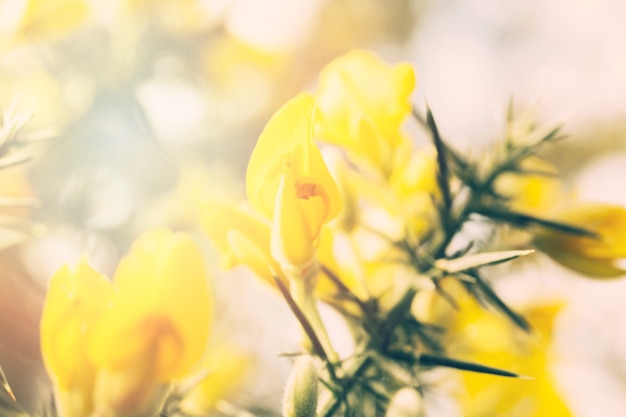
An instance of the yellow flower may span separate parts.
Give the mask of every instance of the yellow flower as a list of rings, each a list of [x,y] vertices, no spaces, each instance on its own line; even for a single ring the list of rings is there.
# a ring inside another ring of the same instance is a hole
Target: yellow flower
[[[559,393],[551,368],[558,358],[554,357],[551,347],[554,320],[563,306],[561,302],[552,302],[525,306],[519,310],[529,322],[533,330],[532,334],[525,333],[517,328],[504,316],[487,311],[472,297],[462,283],[451,277],[438,281],[445,292],[454,299],[459,308],[454,307],[438,293],[433,291],[420,291],[411,309],[419,320],[445,327],[449,336],[445,343],[446,348],[452,357],[494,367],[528,376],[534,379],[507,378],[472,372],[463,372],[459,374],[465,390],[459,401],[465,417],[501,416],[532,417],[568,417],[572,415]]]
[[[412,110],[409,98],[415,86],[415,75],[411,66],[405,62],[392,67],[388,66],[371,53],[363,50],[354,50],[330,62],[321,73],[319,89],[316,96],[318,111],[316,115],[316,134],[321,139],[345,148],[353,159],[364,162],[388,174],[392,164],[395,150],[405,141],[400,132],[400,126],[406,116]]]
[[[434,203],[440,196],[440,192],[437,177],[438,166],[436,160],[436,154],[433,148],[416,150],[406,149],[408,156],[394,166],[389,179],[390,189],[396,200],[395,204],[387,203],[387,209],[392,216],[404,219],[407,231],[418,237],[423,235],[432,225],[437,214],[437,210]],[[387,202],[394,200],[388,197]]]
[[[113,287],[107,279],[89,266],[83,257],[74,267],[65,266],[55,273],[50,282],[44,305],[41,322],[41,349],[46,368],[55,385],[60,407],[64,417],[82,417],[90,415],[93,409],[92,393],[97,371],[87,355],[87,344],[94,330],[94,326],[104,310],[114,297]]]
[[[188,235],[158,229],[145,234],[136,241],[130,254],[121,261],[112,283],[89,266],[83,258],[75,268],[63,267],[52,278],[45,302],[41,324],[41,344],[44,361],[56,387],[64,417],[84,417],[93,414],[104,417],[138,417],[151,412],[160,405],[168,383],[173,379],[184,376],[200,359],[204,351],[209,331],[211,298],[200,253]]]
[[[616,262],[626,257],[626,209],[620,206],[598,203],[579,203],[558,210],[552,213],[552,218],[556,221],[580,227],[596,233],[598,238],[579,236],[549,229],[540,229],[536,234],[534,239],[536,247],[564,266],[591,277],[606,278],[616,277],[625,274],[626,270]]]
[[[534,331],[533,335],[523,334],[519,330],[514,333],[511,325],[502,317],[486,312],[476,305],[470,307],[464,305],[461,309],[466,319],[457,324],[459,343],[465,345],[466,352],[463,357],[471,361],[484,364],[530,376],[532,380],[505,378],[463,371],[462,376],[467,392],[461,403],[466,417],[480,417],[488,415],[513,415],[521,417],[569,417],[573,415],[561,397],[553,375],[550,369],[555,360],[550,353],[550,344],[554,319],[561,306],[557,303],[533,306],[522,311],[533,327]]]
[[[143,235],[134,244],[130,253],[120,262],[113,281],[119,294],[97,323],[89,342],[89,356],[96,366],[101,369],[96,386],[95,398],[101,409],[112,415],[129,416],[141,415],[157,405],[167,383],[173,379],[183,377],[199,361],[205,349],[209,331],[212,301],[200,252],[189,236],[158,228]]]
[[[250,158],[246,175],[246,186],[248,198],[252,206],[262,214],[272,220],[271,239],[271,248],[273,257],[284,268],[295,268],[296,274],[312,262],[321,228],[326,223],[338,215],[342,207],[342,200],[336,184],[331,176],[319,150],[312,139],[312,121],[314,106],[313,98],[306,94],[301,94],[287,103],[272,117],[260,137]]]

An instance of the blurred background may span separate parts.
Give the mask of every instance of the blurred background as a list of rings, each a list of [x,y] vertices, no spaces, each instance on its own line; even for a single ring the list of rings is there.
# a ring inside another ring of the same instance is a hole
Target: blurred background
[[[502,135],[508,103],[512,99],[517,108],[533,108],[540,123],[563,123],[569,140],[546,150],[546,156],[557,166],[570,187],[581,199],[626,204],[626,3],[620,0],[437,1],[421,0],[0,0],[0,147],[7,155],[0,163],[0,195],[8,199],[1,210],[0,257],[0,361],[20,401],[34,408],[47,387],[38,352],[38,321],[47,280],[60,265],[86,253],[97,268],[111,275],[119,258],[138,234],[155,225],[193,231],[204,248],[218,296],[215,344],[231,343],[251,358],[250,370],[230,396],[232,401],[259,413],[277,411],[290,362],[278,354],[297,350],[298,330],[288,311],[244,269],[225,273],[216,268],[216,255],[198,228],[198,204],[208,197],[241,198],[246,164],[254,143],[273,111],[298,92],[315,88],[320,69],[332,59],[352,48],[370,48],[389,63],[404,61],[414,64],[419,78],[414,102],[420,109],[429,104],[446,139],[465,152],[476,156]],[[571,415],[586,417],[626,415],[626,312],[622,306],[626,291],[626,281],[593,282],[568,272],[538,255],[496,283],[506,300],[521,306],[541,301],[564,303],[551,320],[552,339],[545,351],[555,393],[567,405],[561,415],[545,411],[509,412],[510,416]],[[426,399],[438,416],[469,415],[458,402],[443,394]]]

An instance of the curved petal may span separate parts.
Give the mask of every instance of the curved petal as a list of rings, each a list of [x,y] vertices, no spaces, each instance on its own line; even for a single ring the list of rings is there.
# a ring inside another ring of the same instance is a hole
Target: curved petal
[[[55,376],[59,388],[64,389],[85,385],[89,386],[94,371],[86,356],[87,341],[93,330],[93,323],[98,320],[107,305],[114,298],[114,290],[107,278],[89,266],[85,258],[81,258],[75,267],[64,266],[54,274],[50,282],[43,309],[41,324],[41,346],[44,362],[49,372]]]
[[[217,248],[221,255],[221,266],[225,269],[229,269],[246,262],[233,248],[229,235],[235,230],[256,245],[259,249],[270,257],[270,221],[243,207],[211,200],[202,206],[200,219],[204,230]]]
[[[315,184],[318,195],[325,195],[325,222],[337,216],[342,207],[341,196],[334,180],[330,174],[319,150],[312,139],[313,98],[307,94],[301,94],[284,105],[272,118],[261,135],[250,158],[246,175],[246,187],[248,199],[253,207],[269,219],[274,217],[276,198],[281,177],[287,173],[302,182],[301,178],[305,178],[307,183]]]
[[[314,145],[311,139],[311,119],[313,112],[314,100],[309,94],[301,94],[281,107],[274,115],[268,123],[260,136],[249,160],[246,175],[246,188],[248,199],[253,207],[270,219],[274,210],[274,201],[281,173],[286,166],[292,166],[296,169],[308,171],[308,159],[309,151]],[[297,148],[301,149],[297,156],[292,155]]]
[[[113,299],[115,295],[113,288],[108,279],[90,267],[85,258],[81,258],[75,267],[64,266],[55,273],[50,282],[44,305],[41,322],[41,345],[42,355],[46,368],[57,388],[58,402],[65,416],[72,417],[90,415],[93,410],[93,391],[97,370],[88,357],[88,342],[94,332],[94,324],[98,321],[106,307]]]
[[[122,370],[132,373],[133,366],[138,366],[148,357],[154,365],[153,374],[145,377],[164,382],[183,375],[200,359],[206,345],[210,324],[212,300],[200,252],[190,237],[183,233],[173,233],[162,228],[145,234],[137,240],[129,254],[121,262],[115,275],[115,282],[120,294],[116,302],[102,317],[90,345],[90,354],[95,363],[102,368],[118,371]]]

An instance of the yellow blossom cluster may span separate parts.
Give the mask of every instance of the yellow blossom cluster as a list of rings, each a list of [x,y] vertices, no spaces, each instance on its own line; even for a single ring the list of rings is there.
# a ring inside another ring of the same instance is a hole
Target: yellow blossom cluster
[[[462,229],[479,215],[495,224],[502,222],[531,234],[527,242],[567,267],[592,277],[614,277],[626,273],[618,261],[626,256],[626,208],[566,199],[555,168],[529,151],[536,145],[509,144],[505,158],[491,160],[486,168],[466,160],[442,140],[430,112],[421,122],[429,129],[435,146],[417,147],[403,127],[413,110],[410,100],[417,79],[410,64],[387,65],[370,52],[355,49],[329,63],[321,73],[317,92],[299,94],[281,107],[268,122],[250,156],[245,177],[247,202],[212,200],[202,206],[199,221],[220,255],[223,269],[245,265],[266,284],[280,291],[303,327],[306,353],[324,361],[325,368],[305,358],[305,377],[294,376],[293,386],[288,387],[287,416],[302,414],[330,416],[351,402],[353,381],[375,379],[384,373],[390,382],[382,388],[364,384],[369,390],[383,389],[397,416],[404,396],[410,399],[415,416],[423,412],[418,380],[412,372],[434,364],[508,376],[518,374],[486,371],[481,367],[439,356],[459,346],[470,346],[468,357],[522,373],[535,372],[542,380],[536,385],[500,385],[473,374],[463,380],[471,399],[460,399],[469,416],[509,413],[514,407],[523,416],[570,415],[553,386],[545,353],[556,309],[551,306],[527,309],[539,329],[541,341],[517,344],[511,322],[529,331],[528,323],[510,309],[482,279],[478,269],[526,255],[533,251],[478,252],[473,241],[463,243]],[[212,296],[199,250],[188,235],[159,229],[140,236],[110,281],[83,260],[60,269],[51,280],[41,323],[42,353],[54,384],[62,417],[141,417],[154,415],[164,406],[171,384],[201,367],[212,318]],[[328,303],[344,316],[354,336],[356,365],[354,369],[339,358],[318,311],[318,299]],[[208,409],[216,404],[219,390],[209,394],[196,391],[181,404],[201,404]],[[330,389],[319,396],[331,397],[327,404],[318,406],[318,376],[325,371]],[[426,328],[441,325],[460,339],[430,338]],[[478,306],[485,300],[506,314],[496,319]],[[218,370],[204,382],[225,385],[217,363],[209,361]],[[234,373],[241,373],[235,362],[224,361]],[[456,305],[464,316],[451,312]]]
[[[136,241],[130,252],[120,263],[112,281],[93,269],[83,257],[75,266],[64,266],[52,277],[44,308],[41,325],[41,342],[44,361],[54,383],[61,412],[64,417],[115,417],[153,415],[161,405],[170,381],[186,376],[200,360],[205,350],[211,322],[212,296],[200,253],[191,238],[185,234],[159,229],[145,234]]]

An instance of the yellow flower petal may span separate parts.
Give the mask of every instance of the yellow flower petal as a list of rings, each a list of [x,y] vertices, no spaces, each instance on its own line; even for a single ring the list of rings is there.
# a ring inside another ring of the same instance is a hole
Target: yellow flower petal
[[[322,224],[324,207],[319,201],[313,201],[314,197],[310,198],[310,205],[315,205],[306,210],[301,204],[297,191],[297,186],[289,175],[284,175],[281,179],[277,193],[271,240],[271,248],[273,257],[279,262],[283,269],[289,269],[294,268],[298,270],[309,267],[314,260],[316,247],[315,243],[316,237]],[[317,219],[309,219],[307,215],[312,216],[317,215]]]
[[[487,312],[473,301],[473,305],[461,305],[462,314],[457,314],[457,341],[453,341],[447,345],[463,349],[468,360],[493,366],[533,377],[535,380],[527,381],[511,378],[495,378],[490,375],[469,372],[461,373],[467,393],[461,402],[465,415],[475,417],[490,415],[517,415],[527,417],[541,417],[545,416],[568,417],[572,414],[559,394],[554,376],[551,371],[554,361],[550,351],[550,343],[554,319],[562,304],[560,303],[530,306],[521,311],[528,318],[535,332],[531,335],[515,332],[511,325],[504,318]]]
[[[409,97],[415,86],[415,77],[413,69],[409,64],[403,63],[392,67],[385,64],[370,52],[359,50],[355,50],[337,58],[326,66],[320,76],[320,85],[316,98],[318,109],[316,116],[316,133],[321,139],[345,148],[358,161],[363,160],[387,173],[391,168],[394,152],[401,144],[400,126],[406,116],[411,110]]]
[[[269,242],[266,242],[267,245],[262,248],[258,245],[246,235],[238,230],[231,230],[228,234],[228,240],[231,246],[231,250],[240,261],[248,267],[267,284],[274,288],[276,285],[274,276],[280,278],[286,286],[289,286],[278,264],[271,256],[269,252]]]
[[[114,282],[119,291],[119,296],[114,304],[104,314],[90,345],[90,354],[96,364],[105,369],[131,372],[132,367],[147,359],[152,362],[153,374],[145,377],[164,382],[183,375],[199,360],[205,348],[210,325],[212,298],[209,289],[200,252],[190,237],[182,233],[173,233],[166,230],[154,230],[144,235],[137,240],[128,256],[122,260],[116,272]]]
[[[44,305],[41,322],[41,346],[44,363],[58,390],[58,399],[65,416],[70,417],[79,417],[90,414],[93,407],[92,392],[96,376],[96,369],[87,356],[88,342],[93,333],[94,325],[99,319],[107,305],[111,302],[115,295],[111,283],[102,275],[90,267],[85,258],[81,258],[75,267],[63,266],[51,279]]]
[[[268,218],[272,218],[275,209],[276,197],[282,175],[289,171],[299,184],[302,192],[307,193],[310,188],[309,184],[315,187],[315,194],[324,198],[325,210],[324,223],[337,216],[342,206],[342,200],[336,185],[328,170],[319,150],[312,139],[313,98],[307,94],[301,94],[287,103],[272,117],[260,137],[251,155],[246,174],[246,187],[248,199],[253,207]]]
[[[100,316],[108,303],[113,299],[114,293],[111,283],[102,275],[90,267],[83,257],[74,268],[63,266],[51,279],[43,310],[41,322],[41,341],[42,353],[47,369],[55,376],[60,388],[64,389],[85,384],[90,377],[92,370],[88,363],[86,356],[86,348],[87,340],[93,329],[93,324]]]
[[[233,249],[229,236],[233,230],[245,236],[258,247],[260,251],[267,254],[267,258],[271,258],[269,247],[270,243],[270,222],[244,207],[215,201],[210,201],[202,206],[200,220],[205,231],[217,248],[221,255],[221,266],[225,269],[229,269],[242,263],[247,263]]]

